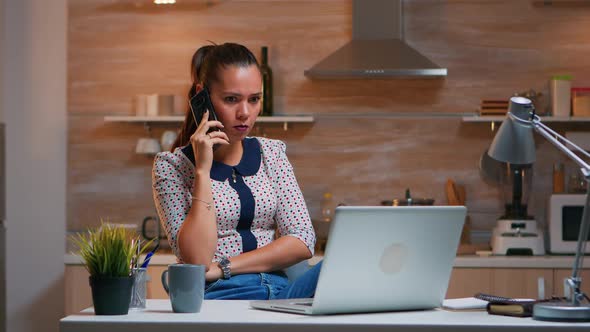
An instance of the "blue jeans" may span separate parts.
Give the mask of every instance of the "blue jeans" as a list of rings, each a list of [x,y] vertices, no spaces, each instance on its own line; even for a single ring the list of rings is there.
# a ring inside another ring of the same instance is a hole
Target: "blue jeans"
[[[261,300],[276,299],[299,298],[309,298],[314,296],[320,270],[322,264],[319,262],[300,277],[290,282],[285,274],[281,271],[267,273],[243,274],[233,276],[229,279],[220,279],[205,285],[205,299],[212,299],[225,300],[229,299],[244,300]]]

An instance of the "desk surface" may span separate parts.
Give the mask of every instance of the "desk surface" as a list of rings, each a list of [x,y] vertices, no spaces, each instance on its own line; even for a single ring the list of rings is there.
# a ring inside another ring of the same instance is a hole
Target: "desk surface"
[[[151,332],[186,331],[197,332],[216,331],[233,331],[240,332],[251,331],[262,332],[278,330],[282,332],[297,331],[438,331],[531,331],[539,332],[548,331],[590,331],[590,323],[556,323],[535,321],[530,318],[520,318],[490,315],[483,311],[473,312],[454,312],[439,310],[345,315],[311,316],[256,310],[249,307],[248,301],[205,301],[199,314],[177,314],[172,312],[169,300],[148,300],[147,309],[140,311],[130,311],[128,315],[116,316],[96,316],[91,308],[64,318],[60,322],[60,332],[131,331]]]

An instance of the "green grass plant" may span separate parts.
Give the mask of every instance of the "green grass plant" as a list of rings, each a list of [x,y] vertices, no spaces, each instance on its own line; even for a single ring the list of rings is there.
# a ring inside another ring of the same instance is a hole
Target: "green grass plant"
[[[78,254],[84,262],[86,268],[91,276],[100,277],[126,277],[131,276],[133,264],[138,261],[139,257],[147,248],[152,241],[149,241],[140,247],[140,238],[135,232],[127,229],[121,225],[117,225],[101,222],[101,226],[97,229],[88,229],[86,233],[79,234],[70,237],[71,241],[79,248]]]

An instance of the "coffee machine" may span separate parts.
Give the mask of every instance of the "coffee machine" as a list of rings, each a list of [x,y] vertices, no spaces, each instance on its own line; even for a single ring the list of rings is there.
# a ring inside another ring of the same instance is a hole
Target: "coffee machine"
[[[515,164],[503,163],[504,170],[501,174],[500,181],[505,210],[504,214],[498,220],[496,226],[493,230],[491,242],[492,252],[495,255],[545,255],[544,238],[543,231],[538,228],[536,220],[532,216],[528,215],[527,208],[527,204],[532,186],[532,164]]]

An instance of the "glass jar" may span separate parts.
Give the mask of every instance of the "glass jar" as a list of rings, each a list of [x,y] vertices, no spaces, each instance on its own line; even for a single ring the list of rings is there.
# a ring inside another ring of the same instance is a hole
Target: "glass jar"
[[[583,193],[581,194],[586,193],[587,187],[587,183],[586,181],[582,175],[578,173],[574,173],[569,176],[568,183],[568,192],[576,194]]]

